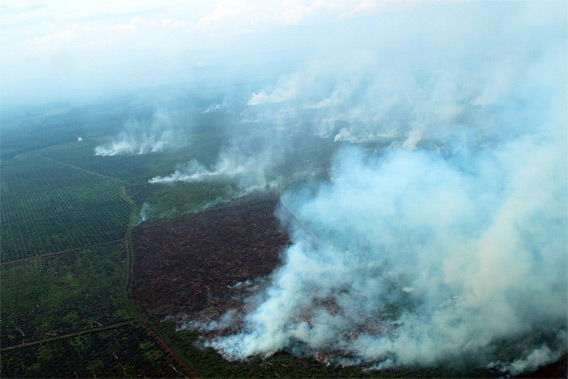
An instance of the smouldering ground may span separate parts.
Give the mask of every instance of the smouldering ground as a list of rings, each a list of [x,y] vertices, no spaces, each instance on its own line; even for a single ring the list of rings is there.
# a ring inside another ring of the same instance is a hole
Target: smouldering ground
[[[205,320],[213,320],[228,310],[242,306],[243,282],[264,277],[280,264],[279,252],[289,241],[286,233],[280,230],[274,213],[278,204],[277,193],[256,193],[229,203],[178,219],[143,223],[133,232],[134,266],[133,297],[138,304],[154,318],[159,320],[169,316],[189,315]]]

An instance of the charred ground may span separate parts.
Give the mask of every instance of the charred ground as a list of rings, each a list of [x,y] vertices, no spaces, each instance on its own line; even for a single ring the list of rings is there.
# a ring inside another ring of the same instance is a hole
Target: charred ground
[[[263,286],[263,282],[281,263],[281,252],[290,242],[288,235],[281,227],[275,214],[279,205],[279,194],[274,192],[258,192],[221,205],[176,219],[163,219],[144,223],[135,228],[132,235],[134,254],[134,267],[132,289],[133,300],[157,323],[162,325],[162,330],[169,338],[205,376],[216,376],[222,373],[226,376],[273,376],[278,375],[295,376],[309,372],[314,376],[339,377],[343,376],[376,377],[410,376],[419,377],[491,377],[502,376],[499,372],[484,369],[464,368],[461,364],[428,368],[414,367],[377,371],[362,367],[347,367],[339,365],[325,365],[328,359],[310,358],[301,358],[282,352],[266,360],[255,358],[247,362],[228,362],[210,348],[202,350],[194,344],[199,339],[199,335],[211,335],[212,332],[174,331],[175,325],[181,322],[209,322],[218,319],[229,310],[237,310],[236,315],[245,313],[242,308],[246,306],[244,299]],[[527,377],[561,377],[566,370],[566,355],[560,360],[531,373]],[[164,319],[173,317],[174,322],[161,323]],[[230,332],[233,326],[213,334]]]
[[[220,206],[174,220],[161,220],[142,224],[134,230],[132,237],[135,254],[134,267],[133,298],[153,319],[160,320],[168,316],[187,317],[210,320],[222,315],[225,311],[242,306],[243,285],[238,284],[269,275],[280,263],[279,253],[289,242],[288,236],[279,226],[278,221],[274,215],[279,203],[278,193],[255,193]]]

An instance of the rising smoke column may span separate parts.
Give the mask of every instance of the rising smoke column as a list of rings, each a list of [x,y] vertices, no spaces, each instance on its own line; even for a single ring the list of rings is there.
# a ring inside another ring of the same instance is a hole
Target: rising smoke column
[[[144,154],[159,152],[169,149],[174,149],[182,146],[188,142],[183,140],[187,133],[182,133],[172,122],[169,116],[166,112],[156,112],[151,122],[140,122],[133,119],[126,122],[123,130],[115,137],[107,143],[100,145],[95,148],[95,155],[106,156]]]
[[[281,349],[302,346],[306,350],[342,350],[362,360],[396,364],[430,363],[464,353],[478,353],[498,339],[539,332],[552,337],[545,349],[557,349],[566,343],[566,202],[566,146],[550,136],[537,140],[527,138],[502,144],[498,151],[487,151],[472,160],[471,156],[448,159],[425,152],[394,151],[380,157],[367,157],[358,150],[343,151],[337,158],[337,166],[330,184],[321,186],[314,196],[287,195],[283,201],[290,204],[304,224],[317,236],[316,240],[301,227],[292,230],[293,244],[286,252],[284,266],[277,272],[262,304],[246,317],[246,327],[243,333],[213,341],[212,345],[231,358],[243,358],[258,354],[271,354]]]
[[[554,23],[548,30],[532,29],[539,23],[526,18],[526,11],[520,21],[502,17],[508,43],[518,39],[519,50],[502,53],[492,47],[480,48],[477,40],[470,43],[493,61],[476,60],[473,54],[447,57],[455,67],[428,86],[412,85],[427,82],[439,73],[408,70],[401,90],[408,94],[387,107],[389,115],[411,114],[406,118],[377,115],[367,123],[353,122],[333,138],[355,142],[382,135],[386,119],[409,129],[401,141],[382,151],[365,151],[356,147],[342,150],[335,158],[329,183],[321,184],[315,192],[303,191],[284,194],[283,201],[302,221],[284,220],[291,225],[292,244],[284,253],[284,265],[273,274],[269,288],[259,296],[258,305],[244,318],[243,331],[207,342],[230,359],[243,359],[255,355],[270,355],[284,348],[309,355],[319,351],[348,355],[353,363],[368,362],[384,367],[412,364],[428,365],[457,357],[477,357],[478,363],[516,374],[554,360],[566,351],[568,187],[566,27]],[[293,79],[287,89],[255,92],[249,102],[251,107],[273,102],[289,109],[296,93],[305,95],[297,107],[306,108],[310,104],[333,107],[340,100],[314,103],[304,81]],[[353,97],[354,91],[343,90],[364,115],[381,86],[376,81],[377,89]],[[502,340],[516,345],[514,356],[498,356],[495,345]],[[404,77],[395,69],[392,77]],[[392,92],[388,81],[385,93]]]
[[[237,196],[246,194],[256,190],[264,190],[275,186],[277,182],[268,179],[268,174],[271,168],[272,160],[268,151],[245,152],[235,146],[220,153],[215,164],[208,168],[198,162],[197,160],[193,160],[184,165],[180,165],[172,174],[165,176],[158,176],[150,179],[148,183],[155,184],[171,184],[177,182],[184,182],[188,183],[195,182],[228,181],[232,181],[236,183],[241,192]]]

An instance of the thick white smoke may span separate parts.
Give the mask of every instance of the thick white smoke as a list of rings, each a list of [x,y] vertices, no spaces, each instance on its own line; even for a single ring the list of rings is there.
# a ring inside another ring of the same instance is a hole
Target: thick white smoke
[[[293,244],[286,252],[284,265],[276,274],[262,304],[246,318],[246,327],[243,333],[214,340],[212,345],[231,358],[243,358],[257,354],[269,354],[301,343],[309,350],[342,350],[366,361],[380,361],[398,364],[430,363],[468,352],[476,353],[498,340],[539,332],[566,332],[567,202],[566,140],[550,136],[520,138],[473,156],[446,158],[427,152],[392,151],[383,156],[366,157],[358,150],[343,151],[338,158],[331,183],[320,187],[315,195],[304,198],[293,195],[284,198],[307,227],[317,236],[317,240],[300,228],[293,231]],[[556,341],[553,349],[564,346]]]
[[[327,60],[313,60],[271,87],[253,93],[245,115],[281,123],[309,125],[314,133],[340,141],[364,142],[395,138],[389,149],[377,151],[356,147],[344,148],[335,158],[329,183],[322,184],[314,191],[286,193],[282,201],[301,221],[289,220],[293,243],[284,253],[284,265],[275,272],[257,307],[244,317],[243,331],[207,342],[231,360],[270,354],[285,349],[306,353],[326,352],[351,358],[351,362],[370,362],[380,367],[413,364],[432,364],[459,356],[478,357],[479,362],[515,374],[548,363],[566,351],[568,226],[567,69],[568,60],[566,26],[545,7],[521,6],[492,9],[497,12],[475,32],[462,28],[488,9],[471,17],[457,12],[455,20],[425,23],[422,37],[388,34],[381,49],[356,56],[351,62],[332,56]],[[504,341],[519,341],[512,356],[499,356],[496,345]],[[537,20],[529,13],[534,11],[547,17],[547,23]],[[405,48],[416,48],[410,55],[396,48],[402,41]],[[431,52],[420,46],[420,42],[428,42]]]
[[[241,192],[240,195],[245,194],[255,190],[263,190],[277,185],[274,181],[267,178],[268,171],[271,169],[271,159],[268,151],[251,153],[247,153],[236,147],[233,147],[220,153],[216,163],[212,167],[208,168],[201,164],[197,160],[193,160],[177,169],[173,174],[166,176],[158,176],[149,180],[149,183],[158,184],[170,184],[176,182],[224,181],[235,182]]]
[[[167,149],[175,149],[187,144],[187,132],[182,133],[180,127],[173,124],[168,114],[164,112],[156,112],[151,122],[139,122],[135,120],[129,120],[125,125],[124,130],[110,141],[95,148],[95,155],[106,156],[144,154],[163,151]]]
[[[537,369],[541,366],[553,362],[561,357],[561,356],[566,350],[560,349],[553,351],[546,345],[539,346],[541,347],[536,348],[528,353],[525,358],[516,359],[512,363],[494,362],[488,364],[489,368],[497,369],[502,372],[512,375],[517,375],[528,372],[531,372]],[[559,333],[558,342],[561,346],[566,344],[566,337],[565,333]]]

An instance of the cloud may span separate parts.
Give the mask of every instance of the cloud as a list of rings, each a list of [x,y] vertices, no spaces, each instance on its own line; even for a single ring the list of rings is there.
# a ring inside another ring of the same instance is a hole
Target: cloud
[[[260,71],[264,76],[278,70],[289,61],[297,61],[305,58],[305,54],[319,48],[323,37],[342,23],[357,17],[344,17],[360,5],[349,1],[222,1],[199,3],[170,0],[161,3],[132,1],[120,2],[104,1],[96,6],[65,1],[55,2],[7,2],[2,10],[4,23],[9,26],[1,38],[4,52],[2,79],[4,90],[11,102],[31,102],[57,98],[70,98],[164,84],[178,83],[203,78],[203,72],[196,65],[214,68],[207,77],[220,78],[232,71],[231,79],[257,77]],[[65,51],[74,63],[74,70],[64,83],[58,82],[58,73],[50,71],[50,60],[59,51]]]

